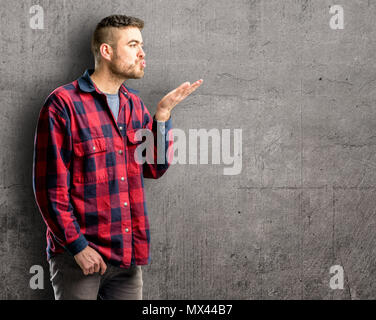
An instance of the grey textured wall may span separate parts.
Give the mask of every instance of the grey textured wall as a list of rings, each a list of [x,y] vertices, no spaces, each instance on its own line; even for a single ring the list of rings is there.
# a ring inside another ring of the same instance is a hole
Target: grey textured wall
[[[223,165],[173,165],[162,179],[146,182],[152,241],[152,264],[144,268],[144,299],[376,299],[376,215],[376,154],[376,108],[376,39],[376,2],[363,0],[255,0],[177,1],[169,0],[147,1],[87,1],[7,1],[1,0],[0,77],[1,164],[0,179],[0,299],[53,299],[45,254],[45,226],[35,204],[31,184],[33,138],[39,110],[48,94],[57,87],[78,78],[93,62],[89,47],[91,34],[97,22],[108,14],[123,13],[140,17],[147,22],[142,34],[146,45],[147,75],[141,80],[128,82],[129,86],[140,90],[141,96],[152,113],[163,95],[185,81],[205,80],[203,86],[173,111],[173,126],[187,131],[192,128],[241,128],[243,132],[243,169],[241,175],[223,176]],[[345,30],[332,30],[329,26],[329,5],[342,4],[345,15]],[[45,290],[32,290],[29,286],[30,266],[40,264],[45,270]],[[40,4],[44,10],[44,30],[34,30],[29,27],[30,6]],[[332,290],[329,286],[331,265],[344,267],[344,290]]]

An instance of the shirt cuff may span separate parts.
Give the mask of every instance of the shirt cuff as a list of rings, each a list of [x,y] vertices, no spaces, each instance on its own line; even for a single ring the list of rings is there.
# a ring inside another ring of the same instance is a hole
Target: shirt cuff
[[[83,234],[79,234],[81,235],[74,241],[66,246],[66,248],[70,254],[74,256],[75,255],[85,249],[88,244],[88,243],[86,239]]]
[[[164,136],[172,127],[172,120],[170,115],[170,118],[166,121],[159,121],[155,119],[155,115],[153,118],[153,124],[154,130],[159,132],[160,134]]]

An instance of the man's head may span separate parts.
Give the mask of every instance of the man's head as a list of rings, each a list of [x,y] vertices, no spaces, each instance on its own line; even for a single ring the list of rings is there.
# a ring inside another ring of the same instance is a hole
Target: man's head
[[[91,41],[91,48],[95,61],[95,68],[99,67],[108,68],[113,75],[120,78],[133,79],[143,78],[144,72],[144,60],[145,54],[142,48],[143,42],[141,32],[145,23],[140,19],[123,15],[112,15],[103,19],[98,24],[93,34]]]

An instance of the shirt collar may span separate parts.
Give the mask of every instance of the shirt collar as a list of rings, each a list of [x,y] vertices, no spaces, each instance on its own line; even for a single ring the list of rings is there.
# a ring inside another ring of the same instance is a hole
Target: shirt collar
[[[95,91],[101,94],[104,94],[97,87],[92,80],[90,76],[91,76],[94,71],[94,69],[86,69],[84,73],[78,80],[78,85],[82,91],[87,92],[91,92]],[[123,84],[122,84],[119,90],[125,94],[128,94],[128,92],[138,94],[138,91],[127,87]]]

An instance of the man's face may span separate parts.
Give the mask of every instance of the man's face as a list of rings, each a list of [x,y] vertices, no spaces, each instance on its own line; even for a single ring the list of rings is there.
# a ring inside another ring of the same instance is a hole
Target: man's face
[[[118,38],[117,45],[114,49],[112,62],[109,62],[109,67],[112,73],[120,78],[133,79],[138,79],[144,77],[145,59],[145,54],[142,48],[143,44],[142,36],[140,30],[136,27],[130,27],[123,29],[115,29],[114,34],[116,40]]]

